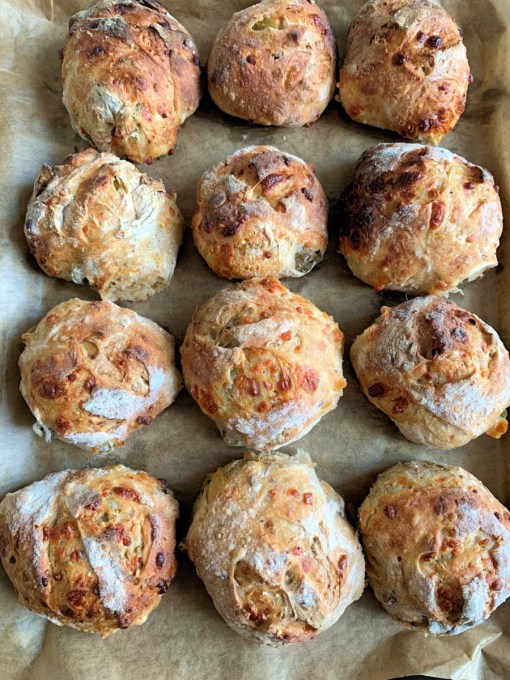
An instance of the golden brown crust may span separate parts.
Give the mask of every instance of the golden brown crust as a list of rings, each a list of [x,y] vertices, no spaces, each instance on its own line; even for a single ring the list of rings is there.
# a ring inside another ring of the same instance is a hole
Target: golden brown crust
[[[208,62],[208,85],[211,96],[218,107],[227,113],[261,125],[300,126],[312,123],[319,118],[333,95],[335,87],[336,50],[335,39],[326,14],[311,0],[265,0],[235,14],[220,31],[213,45]]]
[[[0,505],[0,555],[3,565],[23,605],[59,625],[65,624],[84,631],[98,633],[104,638],[120,629],[142,624],[153,609],[157,607],[176,571],[175,546],[175,522],[178,516],[178,503],[167,489],[164,481],[119,465],[107,469],[68,470],[50,475],[14,493],[7,495]]]
[[[200,61],[197,49],[188,31],[156,0],[102,0],[90,8],[76,14],[69,21],[69,38],[62,52],[63,86],[63,101],[70,115],[73,127],[79,135],[91,142],[101,151],[108,151],[136,162],[151,162],[155,158],[173,151],[179,127],[197,108],[200,97]]]
[[[364,560],[356,534],[345,518],[343,500],[329,485],[319,480],[307,453],[299,452],[297,456],[275,454],[254,456],[250,454],[218,470],[209,477],[195,505],[192,523],[186,541],[186,548],[218,611],[232,628],[252,640],[274,646],[309,640],[335,623],[348,605],[360,597],[364,586]]]
[[[386,289],[425,294],[445,294],[458,291],[461,283],[481,276],[486,269],[497,264],[496,252],[502,229],[502,213],[498,190],[490,173],[445,149],[403,143],[377,145],[364,152],[355,168],[354,175],[343,196],[343,220],[339,249],[355,275],[378,290]]]
[[[501,415],[510,404],[510,361],[508,353],[496,332],[475,315],[442,298],[429,296],[408,301],[392,308],[383,307],[379,318],[351,346],[351,359],[362,388],[368,399],[390,417],[405,436],[412,441],[432,448],[449,449],[461,446],[484,433],[492,434],[492,428],[506,431],[505,423],[500,422]]]
[[[457,634],[485,620],[510,594],[510,513],[474,476],[461,468],[427,462],[400,463],[381,474],[360,508],[360,530],[367,560],[367,575],[377,598],[392,617],[407,626],[416,627],[436,635]]]
[[[141,173],[130,163],[107,153],[99,153],[93,149],[86,149],[67,157],[62,164],[53,167],[43,166],[36,180],[25,219],[25,233],[30,250],[45,273],[77,283],[87,282],[105,299],[142,300],[169,285],[174,271],[178,249],[182,239],[183,220],[175,201],[176,192],[166,193],[163,183]]]
[[[240,150],[204,173],[197,187],[197,202],[192,221],[193,237],[198,250],[215,273],[223,277],[245,279],[260,276],[302,276],[312,269],[322,258],[327,246],[327,199],[312,167],[301,159],[270,146],[252,146]]]
[[[229,445],[247,446],[261,450],[272,450],[304,436],[324,414],[335,408],[345,386],[342,370],[343,334],[330,316],[322,312],[309,301],[290,292],[274,278],[250,280],[224,289],[198,307],[194,314],[181,349],[182,368],[186,386],[204,413],[214,420]]]
[[[21,336],[26,347],[18,359],[21,375],[20,390],[37,421],[34,430],[50,441],[53,434],[60,439],[95,453],[107,451],[124,443],[131,433],[149,423],[163,410],[172,403],[181,387],[181,377],[174,363],[174,338],[153,322],[107,301],[91,302],[71,299],[54,307],[37,325]]]
[[[346,58],[340,72],[339,98],[347,113],[354,120],[377,127],[396,131],[403,136],[416,141],[435,144],[454,127],[465,106],[467,91],[471,78],[462,35],[455,22],[440,6],[429,0],[373,0],[366,3],[354,18],[349,29]]]

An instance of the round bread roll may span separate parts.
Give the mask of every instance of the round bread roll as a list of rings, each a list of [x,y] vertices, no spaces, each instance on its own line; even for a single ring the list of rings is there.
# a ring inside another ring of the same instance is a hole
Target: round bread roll
[[[136,162],[151,163],[154,158],[173,152],[179,127],[198,107],[200,96],[200,60],[196,46],[188,31],[156,0],[102,0],[92,7],[74,15],[69,21],[69,38],[61,53],[63,76],[63,102],[70,115],[73,128],[78,134],[102,151],[108,151]]]
[[[375,595],[391,617],[408,627],[414,627],[435,635],[457,634],[484,621],[510,594],[510,514],[480,481],[462,468],[428,462],[398,463],[380,475],[359,510],[360,528],[367,561],[367,575]]]
[[[364,560],[357,536],[345,517],[343,500],[329,485],[318,479],[308,454],[301,452],[295,457],[280,454],[250,455],[217,470],[208,480],[194,507],[193,519],[186,541],[186,548],[219,613],[235,631],[257,642],[275,646],[309,640],[335,623],[348,605],[360,597],[364,587]]]
[[[392,308],[383,307],[379,319],[356,339],[351,349],[351,359],[363,391],[368,399],[391,418],[405,437],[414,442],[428,447],[446,450],[462,446],[484,433],[498,438],[508,430],[504,410],[510,405],[510,363],[509,354],[495,330],[474,315],[451,302],[438,297],[429,296],[410,300]]]
[[[104,299],[143,300],[169,285],[174,272],[179,246],[182,240],[183,220],[175,201],[176,192],[166,193],[163,183],[152,179],[138,171],[135,166],[112,155],[87,149],[67,157],[62,164],[54,167],[43,166],[36,180],[27,211],[25,233],[30,251],[46,274],[77,283],[88,282]]]
[[[193,237],[199,252],[214,272],[222,277],[244,279],[260,276],[303,276],[321,261],[327,246],[327,198],[310,165],[298,158],[270,146],[252,146],[240,150],[204,173],[197,187],[197,203],[192,221]]]
[[[365,151],[356,166],[353,177],[343,196],[344,220],[342,225],[339,250],[356,276],[379,291],[385,289],[424,294],[446,294],[459,291],[460,283],[480,277],[486,269],[497,265],[496,251],[502,230],[502,210],[497,188],[490,173],[445,149],[403,143],[399,144],[380,144]]]
[[[415,141],[436,144],[455,126],[465,107],[468,85],[472,81],[461,30],[443,8],[430,0],[372,0],[364,5],[351,23],[347,41],[347,53],[340,73],[339,98],[347,113],[353,120],[380,128],[392,130]]]
[[[343,334],[332,318],[307,300],[290,292],[274,278],[249,280],[225,289],[200,305],[194,314],[181,349],[182,368],[186,387],[205,414],[215,421],[227,444],[234,446],[245,446],[261,450],[273,450],[302,437],[328,412],[335,408],[346,384],[342,373]]]
[[[312,0],[265,0],[234,14],[217,35],[208,60],[208,84],[210,95],[218,107],[228,114],[262,125],[299,126],[311,124],[319,118],[334,94],[335,86],[336,52],[335,38],[326,15]]]
[[[71,299],[54,307],[37,325],[21,336],[25,347],[19,359],[21,375],[20,391],[36,419],[35,432],[50,441],[53,436],[94,453],[103,453],[123,444],[132,432],[151,422],[156,416],[173,402],[181,387],[181,377],[175,366],[174,338],[153,322],[107,301],[93,302]]]
[[[68,470],[52,474],[14,493],[8,494],[0,504],[0,556],[5,569],[16,590],[22,605],[60,625],[66,625],[105,637],[119,630],[144,623],[151,611],[158,606],[176,571],[175,546],[175,523],[178,516],[178,504],[166,487],[165,480],[157,480],[145,473],[119,465],[104,469],[93,468],[81,471]]]

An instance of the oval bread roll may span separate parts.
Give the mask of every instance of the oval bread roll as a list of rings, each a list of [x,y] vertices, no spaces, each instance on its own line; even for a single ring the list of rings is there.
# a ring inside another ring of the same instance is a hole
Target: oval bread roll
[[[290,292],[274,278],[250,280],[225,289],[200,305],[194,314],[181,349],[182,366],[186,387],[205,414],[215,421],[227,444],[234,446],[246,446],[262,450],[273,450],[302,437],[328,412],[335,408],[346,384],[342,370],[343,335],[334,320],[307,300]]]
[[[251,146],[240,150],[204,173],[197,187],[197,202],[192,221],[193,237],[198,250],[215,273],[226,278],[246,279],[261,276],[283,277],[304,275],[321,261],[327,246],[327,199],[320,183],[315,176],[313,168],[301,159],[270,146]]]
[[[89,283],[105,300],[143,300],[169,285],[174,272],[178,250],[182,240],[183,220],[175,201],[176,192],[166,193],[163,183],[141,173],[129,162],[120,160],[111,154],[86,149],[67,157],[62,164],[53,167],[43,166],[36,180],[25,219],[25,233],[30,250],[45,273],[77,283]]]
[[[316,122],[333,96],[335,88],[336,49],[335,39],[325,12],[312,0],[265,0],[234,14],[217,35],[208,60],[208,84],[211,97],[220,109],[229,114],[262,125],[301,126]]]
[[[454,21],[443,8],[430,0],[372,0],[364,5],[352,21],[348,36],[346,57],[340,72],[339,98],[347,113],[353,120],[380,128],[392,130],[415,141],[436,144],[455,126],[465,107],[468,86],[471,81],[471,76],[461,32]]]
[[[107,151],[136,162],[152,163],[153,159],[173,152],[179,127],[198,107],[200,96],[200,60],[196,46],[189,32],[156,0],[102,0],[90,8],[77,13],[70,19],[68,40],[61,53],[63,80],[63,102],[69,113],[74,131],[102,151]]]
[[[380,475],[359,510],[360,529],[367,562],[367,575],[375,595],[392,618],[405,625],[436,635],[457,634],[484,621],[510,594],[510,513],[473,475],[461,468],[429,462],[398,463]]]
[[[439,449],[450,449],[462,446],[484,433],[497,438],[506,432],[507,424],[504,411],[510,404],[510,361],[508,352],[495,330],[473,314],[442,298],[430,296],[407,301],[393,308],[383,307],[379,318],[356,339],[351,349],[351,359],[363,391],[368,399],[391,418],[405,437],[416,443]]]
[[[339,247],[353,273],[378,291],[386,289],[412,293],[447,295],[459,291],[460,283],[480,277],[489,268],[497,265],[496,251],[503,226],[501,204],[494,179],[490,173],[445,149],[400,143],[377,145],[364,152],[355,168],[354,175],[343,196],[343,218]]]
[[[53,436],[94,453],[103,453],[123,444],[132,432],[148,424],[163,410],[173,402],[182,385],[181,377],[175,366],[174,338],[152,321],[109,302],[87,302],[77,299],[71,299],[54,307],[38,324],[21,336],[25,347],[19,359],[21,377],[20,390],[36,420],[34,430],[49,442]]]
[[[4,567],[17,592],[20,602],[33,611],[59,625],[66,625],[105,637],[119,630],[144,623],[151,611],[158,606],[176,571],[175,548],[175,523],[178,516],[178,504],[166,487],[164,480],[157,480],[145,473],[119,465],[104,469],[93,468],[81,471],[70,470],[54,473],[14,493],[8,494],[0,504],[0,556]]]
[[[364,587],[364,560],[357,536],[345,517],[343,500],[329,485],[318,479],[308,454],[301,452],[295,457],[280,454],[250,455],[219,469],[209,477],[194,507],[193,518],[186,541],[186,548],[219,613],[235,631],[254,641],[274,646],[309,640],[335,623],[348,605],[360,597]]]

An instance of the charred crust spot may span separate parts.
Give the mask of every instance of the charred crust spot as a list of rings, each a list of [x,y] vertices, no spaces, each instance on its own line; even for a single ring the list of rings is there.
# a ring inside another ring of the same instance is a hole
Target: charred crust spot
[[[105,54],[105,50],[101,47],[99,46],[97,46],[93,48],[93,54],[96,56],[101,56]]]
[[[256,59],[253,55],[249,55],[246,57],[246,61],[250,64],[252,65],[256,64]]]
[[[139,501],[138,496],[134,490],[123,487],[113,487],[112,492],[126,500],[134,500]]]
[[[61,608],[61,614],[66,617],[68,617],[70,618],[74,616],[74,614],[73,610],[66,606],[65,606]]]
[[[473,182],[470,181],[463,184],[465,190],[469,191],[473,190],[475,186]]]
[[[99,584],[95,584],[92,589],[92,593],[98,597],[100,596]]]
[[[504,521],[503,520],[503,518],[500,512],[496,511],[494,513],[495,518],[500,522]]]
[[[73,606],[78,607],[82,605],[84,599],[87,594],[87,591],[82,589],[73,589],[68,592],[67,597],[68,602]]]
[[[275,173],[267,176],[261,182],[262,192],[265,196],[273,187],[286,179],[287,178],[283,175]]]
[[[65,395],[66,391],[64,387],[59,383],[53,380],[45,380],[41,385],[39,389],[39,393],[41,397],[48,399],[56,399]]]
[[[373,192],[374,193],[379,193],[385,190],[385,181],[381,178],[383,177],[378,177],[370,183],[368,187],[369,191]]]
[[[13,556],[11,556],[9,560],[9,561],[11,564],[15,564],[16,562],[16,558]]]
[[[137,418],[137,423],[141,424],[142,425],[147,425],[151,423],[153,419],[151,416],[147,415],[142,415]]]
[[[241,229],[243,224],[242,222],[237,222],[235,223],[227,226],[223,229],[222,233],[224,237],[231,237],[238,233]]]
[[[416,35],[416,40],[420,41],[424,38],[425,34],[421,31],[417,31],[419,32]]]
[[[41,584],[43,587],[47,587],[48,583],[48,579],[46,577],[42,577],[41,580]]]
[[[399,52],[394,55],[393,59],[393,63],[398,66],[400,66],[404,64],[407,60],[407,56],[403,53]]]
[[[368,388],[368,392],[369,396],[376,398],[383,397],[389,392],[389,387],[380,382],[378,382],[373,384]]]
[[[126,348],[123,352],[129,357],[133,357],[137,359],[143,363],[148,363],[150,358],[148,353],[143,347],[134,345]]]
[[[287,156],[283,156],[283,160],[284,164],[288,167],[291,165],[292,161],[292,159],[291,158]]]
[[[156,556],[156,564],[157,568],[161,569],[163,567],[165,560],[165,558],[164,553],[160,552],[158,552]]]
[[[442,46],[442,41],[441,37],[435,35],[431,35],[426,41],[426,46],[432,49],[440,49]]]
[[[312,202],[314,197],[313,193],[307,188],[305,187],[304,186],[301,190],[303,194],[308,201]]]
[[[394,519],[396,515],[396,510],[395,506],[391,504],[387,504],[384,509],[384,512],[389,519]]]
[[[425,552],[422,556],[422,559],[423,561],[428,562],[432,561],[435,557],[435,552],[431,551],[426,553]]]
[[[406,171],[399,176],[393,179],[391,183],[399,187],[406,188],[410,186],[420,180],[424,178],[425,174],[419,171]]]
[[[192,63],[196,66],[200,66],[200,58],[197,54],[193,54],[192,61]]]
[[[403,414],[407,408],[409,404],[408,400],[404,397],[400,396],[402,397],[398,397],[394,402],[394,405],[392,411],[395,415]]]

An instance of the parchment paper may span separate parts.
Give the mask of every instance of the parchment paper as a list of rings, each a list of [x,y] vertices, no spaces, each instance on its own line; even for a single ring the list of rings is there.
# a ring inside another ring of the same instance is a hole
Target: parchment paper
[[[0,151],[2,374],[2,423],[0,463],[0,496],[54,471],[120,462],[167,479],[181,504],[180,534],[187,529],[191,505],[207,472],[241,455],[241,450],[225,446],[216,429],[183,389],[175,404],[113,454],[98,458],[58,441],[49,445],[32,433],[33,419],[18,390],[19,336],[54,305],[71,297],[97,298],[88,288],[46,277],[27,254],[22,222],[33,182],[42,163],[59,163],[78,142],[61,101],[59,49],[64,44],[69,16],[90,4],[85,0],[0,0]],[[251,644],[232,632],[221,620],[187,558],[179,555],[180,569],[173,584],[145,625],[104,639],[52,624],[21,607],[4,572],[0,570],[0,677],[4,680],[171,678],[314,680],[383,680],[412,673],[460,679],[510,679],[510,600],[483,625],[455,637],[431,639],[393,623],[367,589],[362,599],[349,608],[337,624],[308,644],[276,650]],[[361,151],[378,142],[400,140],[396,135],[350,122],[338,103],[332,103],[317,124],[307,129],[261,128],[222,115],[205,95],[198,112],[187,121],[179,136],[176,154],[141,168],[178,191],[178,202],[189,225],[198,178],[205,169],[246,144],[273,144],[314,164],[331,202],[329,251],[322,265],[304,278],[285,280],[285,284],[334,316],[350,342],[374,320],[381,305],[401,302],[400,295],[378,294],[352,276],[336,251],[337,237],[336,202]],[[318,474],[344,495],[352,514],[367,493],[378,472],[400,460],[427,459],[461,465],[483,480],[501,501],[510,504],[510,435],[498,442],[484,436],[459,450],[447,453],[426,450],[405,440],[389,420],[363,397],[346,356],[345,367],[348,385],[337,409],[326,416],[299,444],[315,458]],[[500,188],[507,220],[510,213],[510,153],[508,146],[510,43],[510,0],[445,0],[444,5],[462,27],[474,78],[464,116],[442,145],[493,171]],[[128,306],[170,329],[180,344],[195,306],[227,284],[210,271],[195,250],[188,229],[170,288],[145,302]],[[510,345],[508,286],[510,266],[510,239],[505,237],[499,252],[500,267],[452,298],[493,325]],[[250,4],[247,0],[163,0],[168,8],[192,33],[205,64],[215,33],[232,13]],[[349,22],[361,0],[323,0],[323,5],[335,30],[342,61]]]

